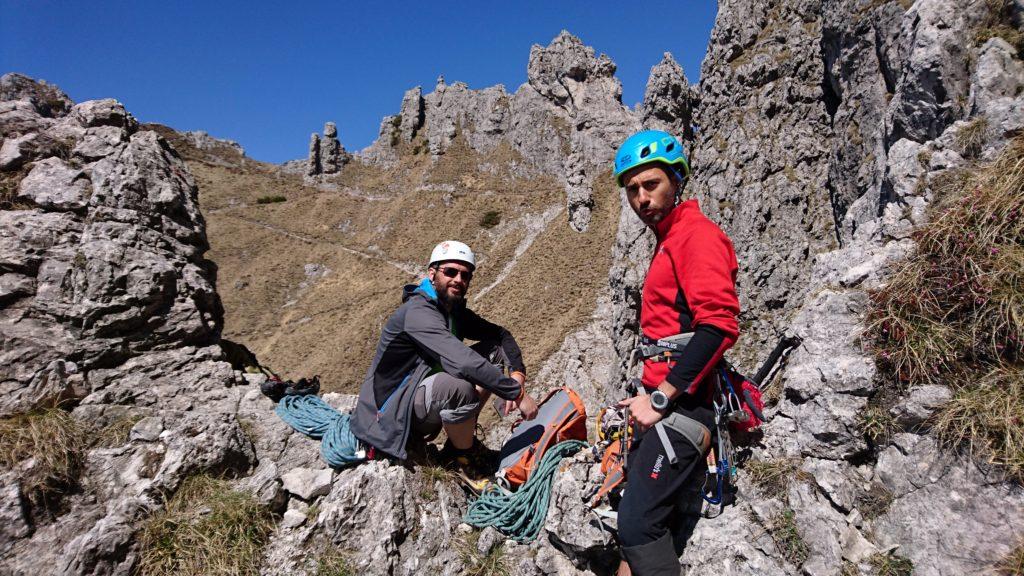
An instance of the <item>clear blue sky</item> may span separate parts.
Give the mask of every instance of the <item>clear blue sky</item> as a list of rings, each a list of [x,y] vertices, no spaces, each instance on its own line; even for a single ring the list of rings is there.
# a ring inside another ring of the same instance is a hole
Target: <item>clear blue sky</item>
[[[650,69],[667,50],[677,58],[691,82],[696,83],[718,4],[709,0],[622,2],[346,2],[208,2],[0,0],[0,73],[19,72],[57,84],[76,101],[107,97],[119,99],[140,121],[164,123],[180,130],[205,130],[215,136],[239,141],[254,159],[277,162],[304,156],[310,133],[321,130],[325,120],[337,121],[341,142],[350,150],[359,150],[375,140],[382,116],[398,112],[404,90],[419,84],[431,92],[438,75],[479,88],[501,83],[511,92],[524,82],[531,44],[546,45],[564,28],[616,62],[627,105],[640,101]]]

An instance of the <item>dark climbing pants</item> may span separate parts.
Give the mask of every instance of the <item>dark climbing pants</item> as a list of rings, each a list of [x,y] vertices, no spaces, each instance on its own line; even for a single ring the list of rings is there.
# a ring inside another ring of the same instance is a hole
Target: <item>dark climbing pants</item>
[[[681,434],[671,429],[665,429],[678,461],[672,465],[656,430],[648,429],[634,444],[627,458],[627,480],[623,497],[618,508],[618,532],[624,555],[634,575],[679,574],[679,558],[700,517],[703,502],[701,489],[706,471],[705,455],[698,452],[694,445]]]

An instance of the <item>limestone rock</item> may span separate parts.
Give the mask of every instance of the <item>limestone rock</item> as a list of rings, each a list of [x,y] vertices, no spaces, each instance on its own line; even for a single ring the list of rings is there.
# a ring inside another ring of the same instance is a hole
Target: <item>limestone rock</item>
[[[944,404],[952,398],[952,392],[948,387],[939,385],[926,385],[911,389],[908,395],[894,406],[890,411],[896,424],[908,431],[915,431],[920,427]]]
[[[27,101],[40,115],[50,118],[62,116],[70,110],[74,103],[59,87],[40,80],[35,80],[18,73],[8,73],[0,76],[0,101]]]
[[[282,475],[281,479],[285,490],[305,500],[309,500],[329,493],[333,474],[330,469],[323,469],[317,470],[302,468],[295,468]]]
[[[669,52],[665,52],[662,61],[652,68],[647,83],[641,110],[641,120],[644,126],[650,129],[664,130],[683,140],[693,140],[692,119],[695,97],[682,69]]]
[[[313,133],[310,138],[306,175],[313,176],[322,173],[321,150],[320,136],[316,133]]]
[[[44,208],[54,210],[79,211],[86,207],[92,191],[90,179],[82,170],[71,167],[58,158],[52,157],[36,163],[31,171],[22,181],[19,187],[18,196]]]

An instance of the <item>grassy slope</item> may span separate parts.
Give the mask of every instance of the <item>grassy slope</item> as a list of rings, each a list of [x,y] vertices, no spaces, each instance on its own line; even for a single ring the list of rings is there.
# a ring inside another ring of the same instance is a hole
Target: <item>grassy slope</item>
[[[352,164],[335,181],[340,191],[322,191],[304,186],[299,176],[282,174],[273,166],[236,158],[210,158],[170,135],[196,177],[211,244],[210,258],[218,264],[218,289],[226,309],[225,337],[244,344],[277,373],[291,377],[320,373],[327,390],[356,391],[370,362],[382,324],[399,303],[402,285],[419,279],[407,270],[421,268],[434,243],[453,238],[470,243],[481,262],[469,296],[493,283],[528,233],[525,225],[545,211],[564,207],[564,190],[554,178],[517,179],[507,171],[516,154],[503,146],[483,158],[458,141],[434,164],[425,155],[406,153],[398,167],[390,169]],[[471,305],[486,317],[511,329],[522,345],[528,366],[536,370],[571,332],[586,322],[606,281],[619,207],[614,188],[598,186],[594,221],[587,233],[579,234],[570,230],[563,209],[538,236],[504,280]],[[501,223],[489,230],[480,224],[482,216],[491,210],[501,213]],[[320,278],[307,278],[303,266],[316,263],[330,270]],[[284,195],[285,202],[257,205],[258,197]],[[487,162],[492,170],[477,169]]]

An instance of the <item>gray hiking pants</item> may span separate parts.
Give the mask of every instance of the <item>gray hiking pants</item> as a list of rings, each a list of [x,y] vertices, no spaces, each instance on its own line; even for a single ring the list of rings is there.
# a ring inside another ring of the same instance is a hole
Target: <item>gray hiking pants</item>
[[[428,439],[434,438],[441,430],[444,423],[453,424],[461,423],[476,417],[482,406],[476,387],[471,383],[442,372],[425,378],[418,386],[414,396],[412,430],[415,435]]]

